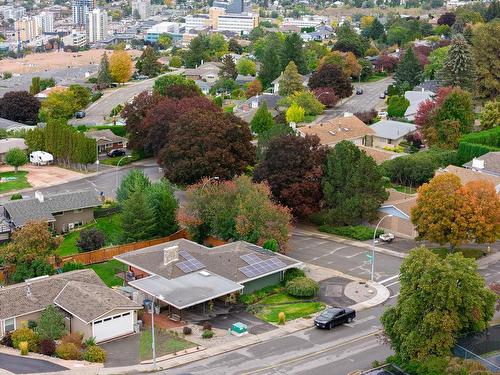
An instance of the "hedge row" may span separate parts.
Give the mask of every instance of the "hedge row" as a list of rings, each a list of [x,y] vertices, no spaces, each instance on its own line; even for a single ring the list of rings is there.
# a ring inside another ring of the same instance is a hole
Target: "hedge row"
[[[463,164],[468,162],[474,158],[485,154],[489,152],[500,151],[500,127],[496,127],[484,131],[467,134],[461,138],[458,149],[458,156],[460,164]]]

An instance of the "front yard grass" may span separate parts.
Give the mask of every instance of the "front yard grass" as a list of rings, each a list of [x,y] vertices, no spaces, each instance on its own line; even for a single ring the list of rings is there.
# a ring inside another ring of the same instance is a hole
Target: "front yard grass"
[[[0,173],[0,178],[16,178],[9,181],[4,182],[0,182],[0,193],[11,191],[19,190],[32,187],[27,180],[28,171],[17,171],[19,172],[12,171],[4,172]]]
[[[115,214],[106,217],[98,218],[95,223],[90,224],[84,227],[86,228],[90,228],[94,227],[100,230],[104,233],[106,238],[105,242],[105,246],[115,245],[119,244],[123,233],[120,222],[120,218],[119,214]],[[76,244],[80,234],[80,230],[76,230],[65,235],[63,241],[56,252],[60,256],[66,256],[78,253],[78,249]]]
[[[469,258],[478,259],[484,256],[484,251],[482,249],[470,248],[458,248],[454,250],[454,253],[460,252],[465,258]],[[447,255],[451,253],[449,249],[447,248],[432,248],[431,250],[435,253],[444,258]]]
[[[317,313],[325,308],[325,304],[321,302],[299,302],[297,303],[285,304],[281,305],[265,306],[263,308],[257,315],[259,318],[271,323],[278,323],[279,321],[278,316],[280,312],[284,312],[287,321],[311,315]]]
[[[117,270],[126,270],[126,266],[122,263],[114,259],[113,259],[106,262],[89,265],[87,268],[93,269],[96,273],[101,279],[108,287],[119,286],[123,286],[123,280],[116,276]]]
[[[159,357],[181,351],[196,346],[196,344],[186,340],[162,329],[156,328],[155,331],[155,342],[156,356]],[[141,333],[139,344],[139,353],[141,361],[152,359],[152,339],[151,330],[149,329],[142,332]]]

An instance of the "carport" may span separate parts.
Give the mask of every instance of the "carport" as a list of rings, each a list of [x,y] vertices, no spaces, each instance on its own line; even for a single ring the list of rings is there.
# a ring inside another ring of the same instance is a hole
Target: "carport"
[[[152,298],[162,302],[168,307],[168,316],[173,318],[176,314],[182,321],[182,314],[183,310],[198,305],[202,305],[204,315],[205,311],[205,302],[214,300],[221,297],[237,292],[241,292],[244,286],[218,275],[205,270],[201,270],[173,279],[167,279],[161,276],[155,275],[129,282],[129,285],[141,291]]]

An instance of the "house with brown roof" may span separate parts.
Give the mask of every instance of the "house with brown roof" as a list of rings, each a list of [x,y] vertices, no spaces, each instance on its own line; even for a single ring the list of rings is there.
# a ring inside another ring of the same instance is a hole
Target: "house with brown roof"
[[[383,149],[365,146],[359,146],[357,147],[366,153],[366,154],[374,159],[377,164],[381,164],[385,161],[395,159],[395,158],[407,155],[406,153],[396,153],[392,151],[388,151]]]
[[[286,269],[302,266],[301,262],[281,254],[270,251],[256,245],[243,241],[234,242],[210,248],[185,239],[179,239],[113,257],[128,266],[127,283],[141,293],[138,301],[155,299],[168,315],[180,318],[210,301],[223,300],[238,293],[250,293],[269,285],[275,285],[282,281]]]
[[[38,321],[44,309],[50,305],[56,306],[64,316],[67,330],[71,332],[80,332],[87,338],[94,337],[98,343],[134,333],[137,320],[137,311],[143,307],[116,291],[107,287],[92,269],[82,269],[52,276],[44,276],[26,280],[25,282],[0,288],[0,337],[26,324],[29,320]]]
[[[105,153],[111,150],[116,149],[125,148],[127,144],[127,139],[123,137],[119,136],[115,134],[109,129],[105,129],[101,130],[89,131],[84,133],[87,138],[95,139],[97,143],[98,151],[100,153]]]
[[[374,136],[374,131],[357,117],[350,114],[345,114],[344,117],[334,118],[323,123],[301,127],[296,130],[303,136],[310,135],[314,135],[318,136],[322,145],[326,145],[332,147],[338,143],[345,140],[353,142],[356,146],[363,146],[369,144],[369,137]]]
[[[194,80],[202,80],[206,82],[214,83],[218,80],[221,68],[222,68],[223,64],[219,62],[206,62],[195,68],[189,68],[184,70],[184,75],[188,78]]]
[[[467,183],[471,181],[482,180],[491,182],[496,188],[497,192],[500,192],[500,176],[483,172],[482,170],[469,169],[455,166],[454,165],[450,165],[445,168],[441,168],[436,171],[435,175],[439,175],[445,173],[452,173],[456,175],[460,178],[462,185]]]

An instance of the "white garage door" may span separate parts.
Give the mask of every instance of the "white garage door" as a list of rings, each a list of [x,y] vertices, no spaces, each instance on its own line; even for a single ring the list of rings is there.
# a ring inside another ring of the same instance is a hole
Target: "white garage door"
[[[134,328],[133,326],[134,322],[133,316],[134,316],[132,311],[128,311],[121,314],[116,315],[104,318],[100,320],[94,321],[93,326],[93,333],[97,342],[100,342],[131,333],[133,332]]]

